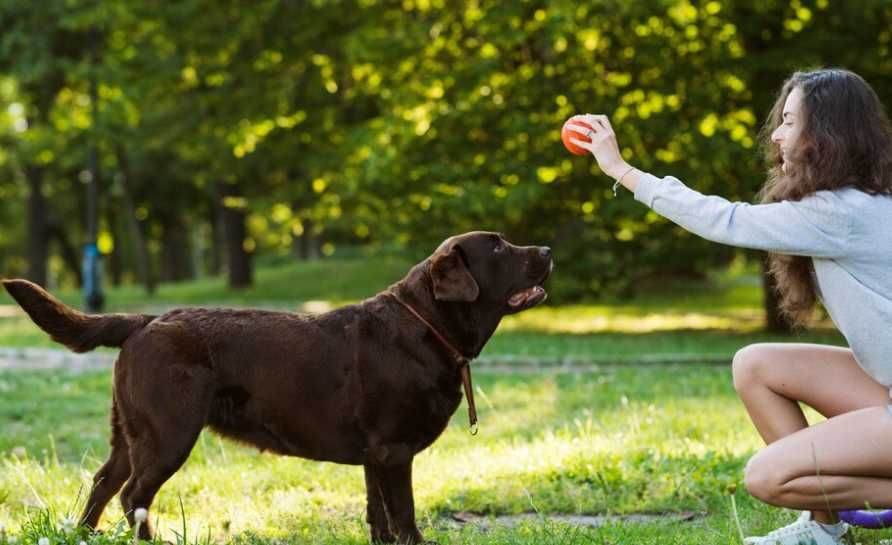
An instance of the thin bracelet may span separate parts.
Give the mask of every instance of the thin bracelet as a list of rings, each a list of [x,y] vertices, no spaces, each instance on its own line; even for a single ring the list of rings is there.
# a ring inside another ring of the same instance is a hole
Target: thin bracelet
[[[629,169],[624,172],[614,183],[612,188],[614,197],[618,195],[617,194],[618,187],[621,183],[621,181],[624,177],[626,175],[630,172],[636,168],[631,166],[630,165]]]

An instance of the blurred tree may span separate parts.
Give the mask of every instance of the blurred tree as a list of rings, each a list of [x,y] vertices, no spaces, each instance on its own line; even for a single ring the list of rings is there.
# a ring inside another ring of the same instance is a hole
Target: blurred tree
[[[839,64],[862,74],[885,98],[889,96],[890,4],[878,0],[831,4],[826,0],[599,1],[583,4],[569,0],[507,2],[428,0],[263,0],[247,6],[235,1],[186,0],[162,4],[120,0],[59,0],[39,5],[0,1],[0,70],[7,89],[0,96],[7,106],[0,133],[8,144],[1,167],[10,196],[29,187],[29,260],[39,278],[52,232],[60,232],[60,255],[70,254],[62,238],[77,236],[81,229],[49,229],[50,209],[67,218],[83,218],[83,198],[76,182],[85,165],[88,130],[99,135],[101,164],[108,180],[107,197],[128,219],[130,237],[111,236],[121,220],[106,212],[103,230],[122,257],[121,276],[133,269],[151,291],[153,268],[170,281],[225,267],[232,287],[251,285],[253,254],[290,251],[305,257],[346,245],[395,243],[425,254],[446,236],[468,229],[498,229],[521,243],[546,242],[555,248],[559,271],[552,293],[556,301],[633,293],[641,285],[671,275],[697,277],[734,259],[741,252],[698,239],[623,195],[616,199],[591,158],[570,156],[560,144],[559,129],[568,116],[589,111],[610,114],[626,158],[657,175],[673,174],[700,191],[752,202],[765,174],[756,135],[783,80],[795,69]],[[101,29],[99,118],[88,116],[84,34],[89,27]],[[785,328],[766,278],[766,314],[772,328]],[[20,212],[0,209],[6,226]],[[0,250],[14,255],[12,242]]]
[[[45,286],[47,279],[46,268],[51,234],[55,233],[67,248],[71,244],[66,237],[68,230],[61,228],[47,197],[47,192],[52,190],[46,174],[63,146],[53,119],[53,110],[75,67],[88,52],[87,33],[65,19],[65,9],[59,4],[44,5],[24,2],[2,2],[0,6],[0,28],[4,29],[0,39],[0,72],[15,81],[16,88],[15,105],[20,111],[17,136],[12,143],[11,150],[27,184],[26,238],[27,278]]]

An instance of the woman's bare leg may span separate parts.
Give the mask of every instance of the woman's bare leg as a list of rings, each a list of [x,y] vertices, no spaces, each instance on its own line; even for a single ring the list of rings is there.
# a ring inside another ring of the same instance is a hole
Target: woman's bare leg
[[[776,441],[758,453],[750,460],[746,477],[747,489],[756,497],[770,504],[797,509],[823,510],[858,509],[866,506],[892,508],[892,417],[886,407],[871,407],[839,415]]]
[[[734,385],[758,431],[768,445],[809,427],[798,401],[804,402],[828,418],[869,407],[884,406],[890,402],[888,390],[868,376],[858,365],[850,349],[838,347],[798,343],[763,343],[747,346],[735,355],[733,363]],[[833,513],[816,508],[813,513],[816,520],[826,522],[835,520]],[[752,475],[753,468],[751,463],[747,467],[748,483],[758,479]]]

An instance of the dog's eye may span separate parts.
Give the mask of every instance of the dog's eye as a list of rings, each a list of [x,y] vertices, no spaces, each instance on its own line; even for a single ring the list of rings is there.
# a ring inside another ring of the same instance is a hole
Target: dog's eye
[[[493,253],[498,254],[502,253],[504,252],[506,248],[505,244],[501,241],[500,240],[495,243],[493,250]]]

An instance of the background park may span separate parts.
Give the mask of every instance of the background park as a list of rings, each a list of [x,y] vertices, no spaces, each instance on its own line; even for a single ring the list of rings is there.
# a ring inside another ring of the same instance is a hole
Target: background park
[[[592,158],[570,155],[560,143],[560,127],[573,113],[608,113],[628,161],[645,171],[678,177],[698,190],[752,203],[765,175],[758,133],[783,80],[795,69],[841,66],[859,73],[892,105],[892,4],[878,0],[551,1],[295,0],[145,2],[138,0],[2,0],[0,9],[0,277],[29,277],[79,309],[155,313],[178,306],[238,306],[317,312],[369,297],[397,280],[448,236],[473,229],[501,231],[513,243],[551,245],[556,263],[547,304],[505,320],[474,366],[481,433],[469,436],[462,406],[444,435],[415,462],[416,511],[424,535],[442,544],[739,543],[741,534],[760,535],[795,516],[752,500],[741,485],[743,464],[762,444],[733,389],[729,365],[736,349],[763,340],[845,343],[824,316],[807,331],[792,331],[778,311],[761,255],[700,240],[654,214],[621,189],[616,198]],[[53,343],[3,293],[0,308],[0,543],[125,543],[129,538],[120,505],[113,501],[104,520],[105,534],[92,536],[70,527],[107,452],[112,350],[75,358]],[[363,469],[262,454],[204,433],[184,468],[163,488],[153,507],[162,539],[175,543],[367,543]],[[869,545],[890,538],[890,531],[857,530],[855,540]]]

